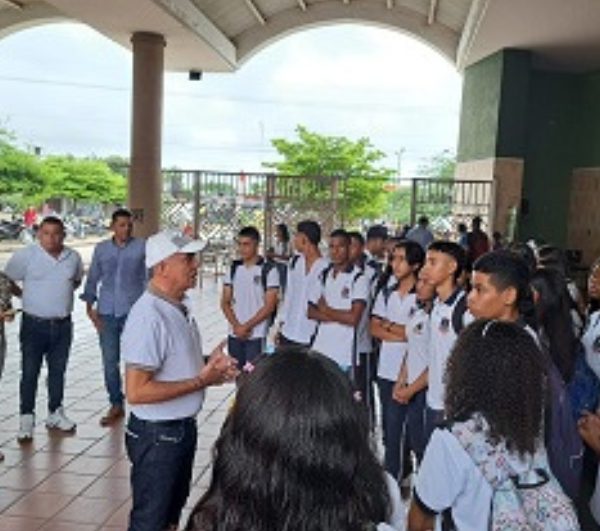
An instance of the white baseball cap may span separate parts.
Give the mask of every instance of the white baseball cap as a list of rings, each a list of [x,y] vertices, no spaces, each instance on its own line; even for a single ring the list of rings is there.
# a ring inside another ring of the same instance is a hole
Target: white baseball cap
[[[202,251],[205,247],[207,242],[200,240],[195,240],[177,231],[165,230],[149,237],[146,243],[146,252],[145,263],[147,268],[150,268],[162,261],[177,253],[192,254]]]

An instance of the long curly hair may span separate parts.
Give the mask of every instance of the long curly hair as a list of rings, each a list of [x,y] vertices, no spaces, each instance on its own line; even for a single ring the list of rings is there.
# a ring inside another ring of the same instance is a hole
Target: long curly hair
[[[465,329],[459,337],[449,358],[447,368],[446,413],[450,421],[465,421],[477,412],[484,416],[490,427],[489,437],[494,443],[505,442],[509,450],[520,454],[533,453],[542,435],[542,423],[545,392],[545,372],[541,354],[533,338],[519,324],[486,320],[478,320]]]
[[[387,519],[390,503],[383,471],[370,446],[366,413],[354,401],[349,380],[332,361],[314,352],[287,350],[263,359],[241,385],[235,403],[226,420],[214,449],[214,465],[209,489],[194,508],[186,527],[188,531],[361,531]]]

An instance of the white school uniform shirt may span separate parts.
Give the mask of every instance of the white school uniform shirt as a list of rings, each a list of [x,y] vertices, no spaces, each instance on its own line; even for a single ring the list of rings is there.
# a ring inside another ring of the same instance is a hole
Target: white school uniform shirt
[[[583,335],[581,341],[585,351],[585,358],[588,365],[594,372],[599,379],[600,377],[600,309],[590,315]]]
[[[488,529],[492,494],[492,488],[458,440],[449,430],[437,428],[432,434],[417,475],[415,487],[415,502],[428,512],[441,513],[451,507],[452,518],[458,531],[480,531]],[[524,473],[529,469],[529,463],[514,455],[510,461],[510,467],[518,473]],[[441,517],[436,517],[435,531],[441,531]]]
[[[457,289],[444,303],[437,297],[434,303],[430,319],[428,388],[426,399],[428,408],[440,411],[444,409],[445,387],[445,376],[447,361],[451,351],[458,336],[452,324],[452,318],[455,307],[466,295],[463,290]],[[463,327],[473,321],[473,317],[467,309],[463,316]]]
[[[402,296],[394,286],[386,299],[386,290],[381,290],[376,299],[373,308],[372,316],[377,318],[384,319],[397,324],[405,326],[408,324],[411,309],[416,303],[416,294],[412,292]],[[407,342],[395,342],[383,340],[381,344],[377,373],[378,377],[391,381],[396,381],[404,360],[408,351]]]
[[[317,322],[307,317],[309,293],[319,285],[321,272],[328,266],[329,261],[322,257],[313,262],[310,271],[306,271],[306,260],[302,254],[292,257],[288,263],[287,274],[287,287],[283,304],[281,320],[282,321],[281,334],[290,340],[305,345],[310,344],[316,332]]]
[[[255,265],[247,266],[241,263],[237,266],[234,274],[233,283],[231,277],[231,268],[225,273],[223,285],[232,287],[233,305],[233,312],[240,323],[248,322],[264,305],[266,293],[262,275],[263,271],[264,260],[260,258]],[[279,289],[280,283],[278,269],[272,266],[266,277],[266,289]],[[266,337],[269,319],[265,319],[253,328],[249,339],[261,339]],[[229,335],[235,337],[231,324],[229,330]]]
[[[416,301],[415,305],[411,309],[406,327],[407,343],[407,380],[408,384],[412,384],[428,367],[429,362],[430,320],[430,314]]]
[[[65,246],[58,258],[53,257],[37,242],[15,252],[9,260],[4,271],[12,281],[23,281],[22,307],[24,312],[42,318],[63,318],[69,316],[73,309],[73,297],[76,283],[80,282],[83,276],[83,266],[81,258],[78,252]]]
[[[312,286],[312,290],[309,296],[309,304],[317,305],[322,295],[329,306],[336,310],[351,310],[353,302],[361,302],[366,306],[368,300],[369,288],[366,277],[358,267],[351,265],[345,271],[341,271],[334,275],[334,270],[332,266],[321,274],[321,281]],[[316,351],[326,355],[344,369],[352,366],[353,352],[356,347],[355,342],[355,328],[337,322],[319,322],[316,335],[312,347]]]
[[[379,278],[379,272],[374,266],[366,262],[362,268],[368,284],[368,297],[366,309],[363,313],[359,324],[357,328],[357,353],[370,353],[372,350],[372,338],[370,332],[370,315],[368,309],[374,304],[374,293],[378,278]]]
[[[179,305],[148,288],[130,310],[121,338],[121,349],[126,365],[152,372],[155,381],[178,381],[190,379],[198,376],[204,364],[200,333],[187,298]],[[201,409],[204,399],[204,391],[200,390],[170,400],[149,404],[129,404],[131,412],[141,419],[155,421],[179,419],[196,416]]]

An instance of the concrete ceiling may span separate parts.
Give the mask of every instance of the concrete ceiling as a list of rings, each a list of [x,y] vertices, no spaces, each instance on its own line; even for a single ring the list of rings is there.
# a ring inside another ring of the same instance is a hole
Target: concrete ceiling
[[[406,32],[436,49],[461,69],[505,47],[531,49],[539,64],[553,68],[579,71],[600,69],[600,1],[596,0],[0,0],[0,36],[37,24],[60,20],[77,20],[89,25],[121,45],[130,48],[131,34],[140,31],[160,33],[166,37],[165,63],[167,69],[175,71],[201,70],[209,72],[232,71],[258,51],[276,40],[301,29],[342,22],[358,22],[374,24]]]

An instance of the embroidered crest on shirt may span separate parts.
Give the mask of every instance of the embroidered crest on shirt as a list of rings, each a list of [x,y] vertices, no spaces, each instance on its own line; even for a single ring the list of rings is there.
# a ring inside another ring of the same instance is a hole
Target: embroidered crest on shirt
[[[593,348],[594,352],[600,354],[600,336],[599,336],[597,337],[596,337],[593,343]]]
[[[348,299],[350,295],[350,291],[349,287],[345,286],[342,290],[341,293],[341,297],[344,299]]]
[[[413,330],[415,334],[420,334],[422,333],[424,328],[424,324],[422,323],[418,323],[414,326]]]
[[[255,285],[259,285],[261,282],[261,276],[259,275],[254,275],[253,280],[253,281]]]

